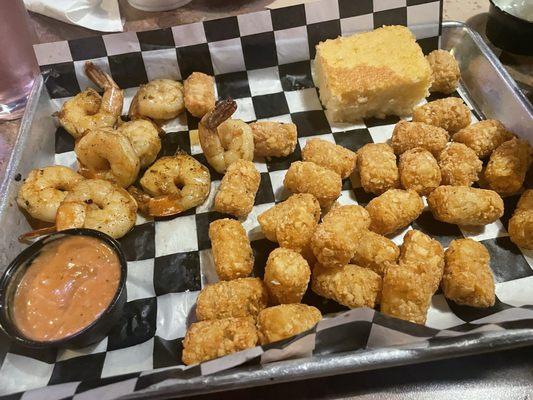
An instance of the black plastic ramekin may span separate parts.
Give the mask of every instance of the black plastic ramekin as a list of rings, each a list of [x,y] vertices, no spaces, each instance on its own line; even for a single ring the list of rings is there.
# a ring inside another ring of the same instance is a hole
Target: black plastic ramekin
[[[45,348],[56,347],[75,348],[84,347],[102,340],[121,317],[127,295],[126,292],[127,262],[118,242],[106,234],[95,230],[78,228],[66,230],[49,235],[37,241],[21,252],[9,265],[0,279],[0,326],[11,340],[23,346],[33,348]],[[89,236],[97,239],[107,244],[117,255],[120,263],[121,273],[119,284],[114,297],[104,312],[93,322],[81,330],[67,337],[51,341],[38,341],[27,338],[21,333],[15,324],[12,314],[11,305],[18,285],[26,270],[46,245],[56,240],[72,235]]]

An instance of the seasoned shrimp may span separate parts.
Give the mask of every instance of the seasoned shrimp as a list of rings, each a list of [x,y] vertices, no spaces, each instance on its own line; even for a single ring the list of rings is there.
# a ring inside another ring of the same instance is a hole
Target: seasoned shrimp
[[[223,174],[229,165],[240,159],[252,161],[254,153],[254,140],[253,133],[249,125],[243,121],[228,119],[235,111],[237,107],[236,103],[231,98],[218,103],[214,110],[207,113],[201,120],[198,127],[198,133],[201,146],[208,163],[218,172]]]
[[[123,92],[108,74],[104,72],[90,62],[86,62],[85,67],[85,72],[90,79],[104,90],[103,96],[100,96],[97,91],[91,88],[86,89],[74,97],[65,102],[61,110],[58,114],[59,122],[65,129],[69,133],[76,139],[80,138],[89,130],[104,127],[113,127],[120,118],[122,111],[124,97]]]
[[[57,210],[69,191],[79,182],[83,180],[83,177],[69,168],[62,166],[50,166],[39,169],[35,169],[30,172],[27,178],[20,188],[17,198],[17,202],[20,207],[24,209],[34,218],[48,222],[54,222],[56,217]]]
[[[148,118],[156,120],[168,120],[176,117],[184,111],[185,107],[183,93],[183,85],[179,82],[168,79],[157,79],[151,81],[147,84],[141,86],[132,101],[128,114],[131,119]]]
[[[127,191],[107,181],[99,179],[88,179],[80,182],[69,192],[57,210],[56,223],[56,229],[59,231],[72,228],[83,228],[94,229],[105,233],[114,238],[119,238],[125,235],[134,226],[136,219],[137,203]]]
[[[147,167],[154,162],[161,148],[161,141],[159,137],[159,129],[154,123],[148,120],[140,119],[124,123],[116,130],[128,138],[139,159],[141,168]]]
[[[127,137],[110,128],[103,128],[90,131],[75,144],[75,150],[80,166],[80,173],[87,178],[100,179],[108,180],[124,187],[130,186],[136,180],[140,167],[140,162],[136,152]]]
[[[156,161],[151,167],[147,169],[140,181],[141,185],[145,192],[134,187],[130,187],[130,192],[136,199],[142,212],[152,216],[168,216],[177,214],[202,204],[210,193],[210,175],[207,168],[191,156],[182,151],[174,156],[163,157]]]

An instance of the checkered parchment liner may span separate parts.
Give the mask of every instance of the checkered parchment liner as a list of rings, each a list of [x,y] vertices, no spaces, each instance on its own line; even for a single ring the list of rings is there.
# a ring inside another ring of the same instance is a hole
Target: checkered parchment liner
[[[28,390],[9,397],[29,399],[90,398],[107,399],[168,384],[171,380],[210,374],[245,363],[258,365],[268,361],[389,346],[430,347],[442,337],[518,328],[533,328],[533,260],[510,241],[505,228],[518,197],[505,198],[506,213],[503,219],[476,231],[435,221],[427,210],[408,228],[391,239],[400,244],[407,229],[421,229],[447,247],[454,238],[470,237],[482,242],[489,250],[496,283],[497,305],[488,309],[475,309],[448,302],[440,292],[434,296],[426,327],[391,318],[369,309],[351,310],[308,292],[303,302],[316,306],[325,314],[343,312],[339,316],[324,319],[311,331],[272,345],[260,347],[187,368],[180,365],[183,338],[187,325],[194,321],[194,303],[202,286],[216,281],[208,234],[209,222],[224,216],[211,210],[221,176],[211,169],[212,187],[209,199],[201,206],[171,219],[147,220],[139,216],[136,227],[120,241],[128,260],[127,301],[122,319],[105,340],[88,348],[77,350],[30,351],[0,340],[0,395]],[[257,215],[287,197],[282,182],[290,163],[301,158],[301,150],[309,137],[319,137],[355,150],[367,143],[387,141],[398,118],[368,119],[356,124],[338,124],[328,120],[321,106],[311,73],[316,44],[322,40],[391,24],[406,24],[415,32],[425,52],[437,48],[442,5],[439,1],[421,0],[326,0],[308,4],[147,32],[130,32],[38,45],[35,49],[48,90],[56,108],[90,84],[83,72],[83,63],[89,59],[110,73],[126,93],[125,113],[139,85],[156,78],[184,79],[193,71],[201,71],[215,76],[219,98],[233,97],[239,103],[235,117],[248,121],[269,119],[295,123],[298,128],[298,145],[294,154],[282,159],[255,160],[262,178],[253,211],[243,223],[250,237],[255,256],[254,276],[261,276],[269,253],[276,245],[264,239],[257,222]],[[207,165],[198,142],[197,119],[188,114],[166,124],[162,155],[172,155],[179,147]],[[74,141],[61,127],[56,131],[56,163],[75,167]],[[356,182],[349,179],[344,182],[340,203],[365,205],[371,198]]]

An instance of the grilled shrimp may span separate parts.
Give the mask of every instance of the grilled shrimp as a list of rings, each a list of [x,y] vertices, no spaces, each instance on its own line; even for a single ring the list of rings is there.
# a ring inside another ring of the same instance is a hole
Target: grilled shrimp
[[[237,105],[231,98],[218,103],[214,110],[207,113],[201,120],[198,127],[198,133],[201,146],[208,163],[218,172],[223,174],[230,164],[240,159],[252,161],[254,152],[254,144],[253,133],[248,124],[241,120],[237,120],[227,119],[235,112]]]
[[[130,186],[136,180],[140,167],[140,163],[139,158],[128,138],[115,130],[108,128],[103,128],[90,131],[75,144],[75,150],[80,166],[80,173],[87,178],[96,179],[105,179],[124,187]]]
[[[85,178],[69,168],[62,166],[50,166],[32,170],[18,192],[17,201],[18,205],[29,213],[34,218],[48,222],[54,222],[56,217],[57,209],[68,193],[75,185]]]
[[[147,167],[154,162],[161,148],[161,141],[159,137],[158,129],[152,121],[140,119],[124,123],[120,125],[117,131],[127,137],[136,153],[139,158],[141,168]]]
[[[177,214],[202,204],[208,196],[210,191],[210,175],[207,168],[191,156],[183,152],[180,152],[174,156],[162,157],[147,169],[140,181],[143,191],[133,186],[128,189],[137,201],[142,212],[151,216],[168,216]]]
[[[115,185],[108,181],[99,179],[88,179],[80,182],[70,191],[57,210],[56,223],[57,231],[73,228],[83,228],[94,229],[105,233],[114,238],[119,238],[125,235],[134,225],[136,220],[137,204],[130,194],[124,189]]]
[[[124,97],[123,92],[108,74],[104,72],[90,62],[86,62],[85,67],[85,71],[88,77],[96,84],[104,90],[103,96],[100,96],[97,91],[91,88],[86,89],[73,98],[66,101],[58,115],[59,122],[73,137],[77,139],[81,137],[89,130],[104,127],[114,127],[121,115]]]
[[[131,119],[148,118],[156,120],[166,120],[174,118],[184,111],[185,107],[183,93],[183,85],[179,82],[168,79],[156,79],[140,87],[133,99],[128,114]]]

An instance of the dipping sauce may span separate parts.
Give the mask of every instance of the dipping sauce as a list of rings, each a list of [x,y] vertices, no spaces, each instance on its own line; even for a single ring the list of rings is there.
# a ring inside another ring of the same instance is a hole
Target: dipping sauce
[[[65,338],[87,327],[102,314],[114,298],[119,284],[121,273],[119,258],[110,246],[95,238],[86,236],[68,236],[46,244],[41,252],[27,269],[19,283],[15,293],[12,311],[14,323],[25,337],[38,341],[50,341]]]

